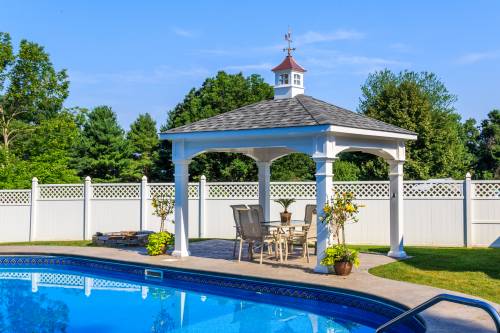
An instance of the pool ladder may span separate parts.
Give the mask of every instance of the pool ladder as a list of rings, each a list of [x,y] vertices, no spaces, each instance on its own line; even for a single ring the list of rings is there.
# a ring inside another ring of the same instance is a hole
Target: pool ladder
[[[488,313],[493,320],[496,327],[497,333],[500,333],[500,315],[492,305],[483,301],[470,298],[463,297],[447,294],[440,294],[417,306],[405,312],[377,328],[376,333],[380,333],[384,332],[390,328],[403,321],[409,317],[412,317],[425,310],[440,302],[445,301],[464,305],[479,308],[483,310]]]

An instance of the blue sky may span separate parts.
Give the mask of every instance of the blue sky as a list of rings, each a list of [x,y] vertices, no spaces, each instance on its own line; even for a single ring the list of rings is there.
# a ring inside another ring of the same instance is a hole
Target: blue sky
[[[167,112],[176,105],[191,88],[200,85],[204,79],[222,69],[230,72],[259,73],[269,82],[274,81],[270,68],[282,61],[283,35],[290,24],[294,35],[297,61],[308,70],[305,80],[306,94],[355,110],[359,102],[360,87],[370,72],[384,68],[397,71],[405,69],[434,71],[458,98],[457,111],[465,118],[483,119],[491,109],[500,107],[500,1],[257,1],[240,2],[218,1],[0,1],[0,30],[10,33],[16,45],[23,38],[38,42],[46,47],[56,68],[66,68],[70,74],[71,90],[66,106],[90,107],[109,104],[117,112],[121,125],[126,127],[141,113],[149,112],[160,124],[165,122]]]

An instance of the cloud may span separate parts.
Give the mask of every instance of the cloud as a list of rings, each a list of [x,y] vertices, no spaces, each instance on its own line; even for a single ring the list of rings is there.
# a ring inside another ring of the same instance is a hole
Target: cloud
[[[260,70],[269,70],[274,67],[272,64],[268,63],[260,63],[256,64],[236,65],[232,65],[224,67],[225,70],[234,71],[239,71]]]
[[[119,72],[92,73],[77,71],[69,71],[70,82],[93,85],[92,84],[108,83],[117,84],[150,84],[169,83],[178,80],[179,78],[194,77],[204,77],[210,74],[210,71],[201,67],[196,67],[184,69],[175,69],[168,66],[160,66],[150,71],[136,70],[123,71]]]
[[[364,37],[364,34],[353,30],[336,30],[338,31],[323,33],[324,32],[309,31],[303,34],[295,36],[296,45],[312,44],[315,43],[332,41],[343,40],[347,40],[360,39]]]
[[[462,56],[455,61],[459,64],[472,64],[487,60],[491,60],[496,59],[500,57],[500,52],[498,49],[497,51],[479,52],[469,53]]]
[[[173,27],[172,30],[175,35],[182,37],[191,38],[196,36],[196,33],[193,31],[188,30],[177,27]]]

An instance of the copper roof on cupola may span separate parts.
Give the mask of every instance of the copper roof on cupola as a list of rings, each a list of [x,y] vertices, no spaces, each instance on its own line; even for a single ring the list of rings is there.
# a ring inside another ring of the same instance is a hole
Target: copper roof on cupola
[[[291,55],[288,55],[280,64],[272,69],[273,72],[291,69],[300,72],[306,72],[306,70],[299,65],[294,59]]]

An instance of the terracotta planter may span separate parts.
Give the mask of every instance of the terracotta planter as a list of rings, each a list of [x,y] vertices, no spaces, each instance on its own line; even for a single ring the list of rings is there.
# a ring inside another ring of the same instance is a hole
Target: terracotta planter
[[[336,274],[341,276],[345,276],[350,274],[352,270],[353,264],[349,262],[337,262],[336,264],[335,262],[334,269]]]
[[[282,212],[280,213],[281,223],[284,224],[289,225],[291,221],[291,215],[293,215],[289,212]]]

